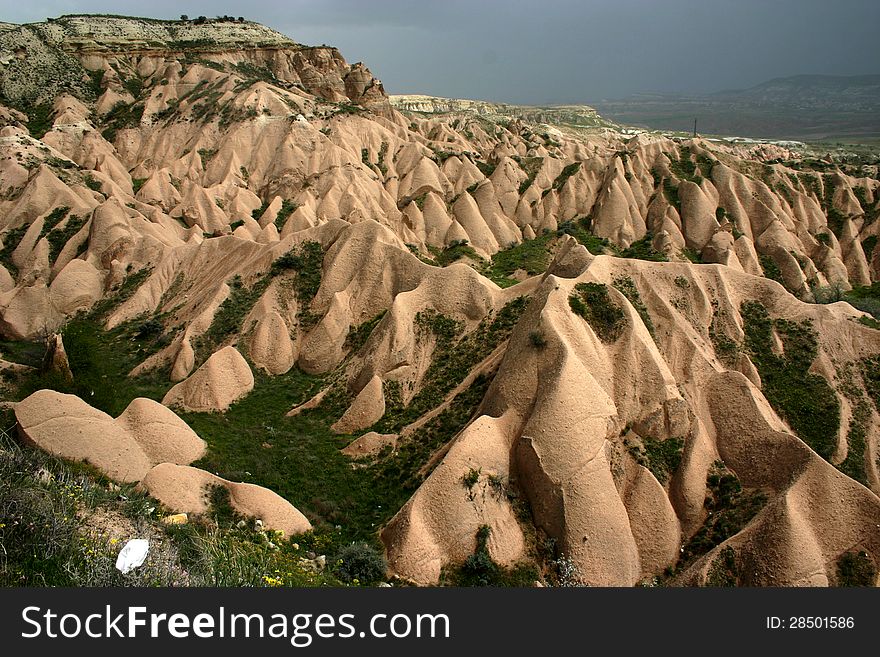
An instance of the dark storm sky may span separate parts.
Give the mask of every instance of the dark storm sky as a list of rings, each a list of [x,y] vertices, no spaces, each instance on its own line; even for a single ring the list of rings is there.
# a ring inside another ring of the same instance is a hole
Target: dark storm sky
[[[336,45],[350,62],[363,60],[391,93],[424,93],[441,96],[475,98],[526,104],[588,102],[644,91],[703,92],[751,86],[771,78],[806,73],[850,75],[880,73],[880,1],[876,0],[536,0],[352,0],[184,1],[35,0],[30,2],[4,0],[0,5],[0,21],[29,22],[66,13],[113,13],[165,17],[231,14],[262,22],[303,43]]]

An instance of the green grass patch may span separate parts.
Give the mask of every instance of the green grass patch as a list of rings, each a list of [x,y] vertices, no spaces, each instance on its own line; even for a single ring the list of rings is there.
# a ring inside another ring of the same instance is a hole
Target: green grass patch
[[[568,165],[566,165],[554,181],[551,188],[555,190],[560,190],[571,176],[578,172],[581,166],[581,162],[575,162]]]
[[[105,126],[101,133],[107,141],[112,143],[115,139],[117,132],[122,129],[133,128],[139,126],[141,120],[145,109],[145,105],[139,102],[130,105],[120,100],[102,119]]]
[[[244,285],[240,276],[236,275],[229,283],[229,294],[217,310],[209,328],[195,340],[194,349],[197,364],[206,359],[225,341],[231,336],[238,333],[244,318],[266,289],[271,281],[271,276],[263,276],[249,288]]]
[[[252,218],[258,221],[260,218],[266,211],[271,202],[272,201],[263,201],[260,207],[252,210]]]
[[[378,314],[372,318],[364,322],[357,327],[350,331],[346,338],[345,344],[345,348],[352,352],[358,351],[365,343],[373,331],[376,326],[382,319],[387,312],[383,310]]]
[[[309,306],[317,293],[322,279],[323,251],[321,243],[310,241],[303,243],[275,260],[269,270],[252,283],[250,287],[245,286],[240,276],[236,275],[229,283],[230,293],[218,309],[208,330],[196,339],[194,346],[197,362],[203,361],[228,339],[239,332],[244,318],[266,290],[274,277],[286,271],[292,270],[298,272],[293,286],[301,306],[298,316],[301,328],[306,329],[314,325],[319,319],[309,311]]]
[[[759,255],[759,262],[763,272],[764,277],[777,282],[784,286],[786,286],[780,270],[770,255]]]
[[[668,257],[664,254],[655,250],[652,245],[653,237],[652,233],[647,233],[644,237],[634,242],[628,247],[621,252],[621,257],[628,258],[659,262],[664,262],[668,261]]]
[[[488,550],[487,544],[491,529],[488,525],[482,525],[477,532],[477,545],[474,553],[468,557],[462,564],[455,566],[447,566],[441,574],[440,583],[447,586],[472,587],[530,587],[539,578],[537,568],[533,563],[519,563],[510,568],[505,568],[494,562]]]
[[[731,546],[727,546],[721,550],[719,555],[713,562],[707,574],[705,586],[712,587],[733,587],[738,585],[740,571],[737,561],[737,556],[735,551]]]
[[[684,438],[674,437],[663,440],[650,437],[646,437],[636,441],[625,440],[625,445],[629,452],[638,463],[650,470],[655,477],[660,483],[665,485],[678,469],[682,460],[684,444]]]
[[[593,234],[589,229],[589,222],[588,218],[584,217],[579,219],[566,222],[559,225],[557,232],[558,237],[564,234],[571,235],[593,255],[599,255],[611,252],[619,255],[617,247],[611,243],[605,238],[601,238]]]
[[[434,337],[435,345],[431,363],[423,378],[422,387],[407,406],[387,405],[385,416],[371,429],[380,433],[397,432],[440,403],[470,372],[481,361],[509,336],[528,302],[526,297],[518,297],[507,304],[495,315],[489,315],[472,332],[462,336],[463,324],[432,310],[419,312],[416,317],[416,325],[421,341]]]
[[[848,447],[847,456],[845,460],[837,466],[839,470],[848,476],[866,486],[868,485],[866,466],[867,431],[871,413],[867,400],[861,399],[853,407],[852,416],[847,437]]]
[[[707,478],[706,497],[704,501],[707,517],[702,526],[684,546],[679,562],[678,570],[683,570],[694,561],[743,529],[748,523],[766,505],[766,496],[762,493],[754,491],[745,491],[734,473],[726,468],[722,461],[716,461],[710,469]]]
[[[62,228],[58,229],[53,229],[48,233],[47,238],[50,247],[49,256],[50,262],[54,262],[65,246],[83,227],[87,223],[88,219],[85,215],[70,215]]]
[[[127,377],[129,371],[157,350],[162,336],[154,334],[137,337],[139,322],[129,322],[109,331],[104,331],[97,319],[86,317],[72,319],[61,332],[71,369],[74,373],[74,380],[70,381],[55,373],[40,370],[22,375],[16,380],[16,396],[21,399],[40,389],[50,389],[79,396],[93,406],[115,417],[119,415],[135,397],[144,397],[159,401],[170,386],[166,372],[157,371],[140,377]],[[36,353],[43,345],[32,344],[25,353],[34,365]]]
[[[42,139],[45,135],[53,126],[53,122],[52,115],[53,109],[51,104],[46,103],[25,108],[25,112],[28,118],[26,126],[31,136],[36,139]]]
[[[455,240],[442,250],[429,245],[428,248],[438,266],[444,267],[463,258],[469,258],[478,262],[483,261],[473,248],[469,245],[467,240]]]
[[[740,347],[737,342],[728,337],[721,324],[723,313],[717,309],[717,301],[713,301],[713,318],[709,328],[709,336],[713,346],[716,356],[722,364],[729,368],[735,367],[739,359],[740,351]]]
[[[14,276],[18,274],[18,269],[14,264],[12,260],[12,254],[19,245],[29,227],[28,225],[24,225],[7,231],[3,234],[3,247],[0,251],[0,263]]]
[[[480,170],[483,175],[488,178],[493,174],[496,168],[496,165],[480,161],[475,161],[474,163],[476,167]]]
[[[569,304],[573,312],[586,320],[596,333],[600,340],[606,343],[612,343],[619,338],[626,324],[624,312],[610,297],[607,285],[600,283],[586,282],[575,285],[575,293],[569,296]]]
[[[809,319],[799,323],[780,319],[774,320],[770,318],[765,307],[758,302],[743,302],[741,309],[744,324],[745,346],[761,377],[763,393],[775,410],[786,420],[797,435],[827,461],[835,450],[840,420],[840,405],[834,391],[823,378],[808,371],[818,354],[816,333]],[[784,355],[777,355],[772,349],[774,329],[783,343]]]
[[[848,291],[843,292],[843,299],[859,310],[870,314],[876,319],[880,319],[880,283],[875,282],[868,286],[857,286]]]
[[[288,199],[284,199],[274,222],[279,233],[282,231],[291,214],[298,208],[298,204]]]
[[[518,270],[523,270],[529,275],[535,275],[543,273],[550,264],[550,253],[548,249],[551,240],[555,237],[551,232],[531,240],[526,240],[510,248],[496,253],[489,264],[482,270],[485,275],[502,287],[508,287],[517,282],[509,277]]]
[[[525,193],[533,183],[543,164],[543,157],[524,157],[514,156],[513,158],[527,176],[525,180],[520,184],[518,192],[521,195]]]

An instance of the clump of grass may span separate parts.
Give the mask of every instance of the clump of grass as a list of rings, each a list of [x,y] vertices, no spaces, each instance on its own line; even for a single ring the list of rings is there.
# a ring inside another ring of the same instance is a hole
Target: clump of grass
[[[682,459],[684,444],[684,439],[679,437],[670,438],[663,440],[645,436],[640,442],[627,440],[627,447],[629,452],[639,464],[649,469],[658,481],[665,485],[678,469]]]
[[[562,223],[557,230],[557,236],[561,236],[565,234],[571,235],[593,255],[598,255],[610,252],[617,253],[618,251],[617,247],[611,243],[605,238],[601,238],[593,234],[589,229],[589,220],[586,216],[582,218]]]
[[[848,291],[842,291],[842,299],[846,301],[854,307],[865,312],[869,313],[876,319],[880,319],[880,283],[876,282],[868,286],[857,286]]]
[[[763,305],[758,302],[743,302],[741,312],[744,323],[745,345],[761,377],[763,393],[773,407],[789,424],[799,437],[826,460],[830,459],[836,447],[840,416],[840,408],[836,395],[825,379],[808,371],[818,354],[817,337],[809,319],[799,323],[780,319],[772,321]],[[774,328],[783,342],[784,355],[777,355],[772,349]]]
[[[533,183],[543,164],[543,157],[524,157],[514,156],[513,158],[524,172],[527,177],[521,184],[518,190],[519,194],[523,195]]]
[[[36,105],[25,108],[25,112],[28,118],[26,126],[31,136],[36,139],[42,139],[45,135],[53,126],[52,115],[53,110],[52,105],[47,103]]]
[[[488,178],[493,174],[497,165],[484,162],[478,160],[474,162],[474,163],[484,176]]]
[[[323,251],[320,242],[306,242],[275,260],[269,271],[257,279],[250,287],[246,287],[239,275],[234,276],[229,283],[230,293],[218,309],[209,328],[195,342],[194,348],[198,361],[206,358],[219,346],[230,337],[239,332],[243,319],[268,287],[274,276],[292,270],[297,272],[294,288],[301,307],[299,318],[301,327],[306,328],[318,321],[307,309],[319,289],[322,277]]]
[[[236,274],[229,284],[229,293],[216,312],[209,328],[196,339],[194,346],[197,361],[201,362],[217,349],[227,338],[237,333],[241,327],[241,322],[268,286],[271,279],[267,277],[262,278],[249,288],[245,286],[240,276]]]
[[[454,240],[443,250],[430,246],[428,247],[433,256],[437,266],[444,267],[463,258],[469,258],[478,262],[482,260],[469,244],[467,240]]]
[[[519,297],[506,304],[495,316],[489,315],[472,333],[462,336],[464,327],[461,322],[430,310],[422,311],[416,315],[416,325],[419,331],[419,340],[427,340],[433,336],[435,343],[431,364],[423,377],[423,386],[406,407],[386,409],[386,414],[372,429],[380,433],[397,432],[435,406],[467,376],[479,362],[487,356],[503,341],[509,338],[514,326],[527,304],[526,297]]]
[[[478,483],[481,473],[481,468],[471,468],[462,476],[461,481],[464,487],[468,490],[469,496],[473,497],[473,488]]]
[[[611,343],[619,338],[626,324],[624,312],[611,298],[606,285],[601,283],[587,282],[575,285],[575,293],[569,297],[569,304],[573,312],[584,318],[594,330],[602,342]]]

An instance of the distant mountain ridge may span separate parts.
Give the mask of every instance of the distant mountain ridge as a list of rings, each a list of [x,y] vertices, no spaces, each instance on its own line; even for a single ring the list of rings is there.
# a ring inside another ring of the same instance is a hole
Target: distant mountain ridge
[[[698,131],[702,133],[772,138],[787,138],[809,140],[849,139],[855,141],[880,139],[880,75],[837,76],[831,75],[797,75],[769,80],[749,88],[725,90],[709,94],[691,95],[656,93],[637,94],[624,99],[594,103],[598,110],[612,120],[659,129],[690,131],[695,117],[698,119]]]

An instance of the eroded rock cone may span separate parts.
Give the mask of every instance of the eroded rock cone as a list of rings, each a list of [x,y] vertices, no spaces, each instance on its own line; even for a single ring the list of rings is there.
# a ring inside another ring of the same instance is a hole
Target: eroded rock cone
[[[43,360],[42,367],[43,371],[57,374],[67,381],[72,382],[74,377],[70,367],[69,360],[63,342],[61,333],[54,333],[47,340],[47,348]]]

